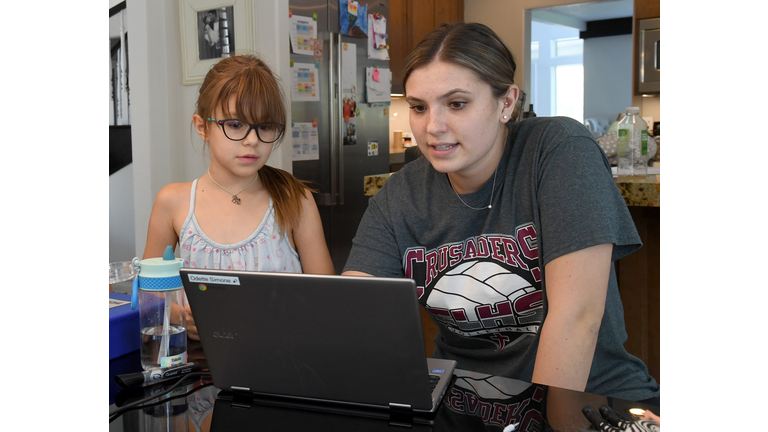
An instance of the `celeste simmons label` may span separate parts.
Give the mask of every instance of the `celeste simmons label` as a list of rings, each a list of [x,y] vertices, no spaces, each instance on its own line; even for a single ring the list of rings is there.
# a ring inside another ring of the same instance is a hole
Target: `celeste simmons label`
[[[218,276],[195,274],[189,274],[188,276],[190,282],[201,283],[217,284],[232,285],[240,285],[239,278],[231,276]]]

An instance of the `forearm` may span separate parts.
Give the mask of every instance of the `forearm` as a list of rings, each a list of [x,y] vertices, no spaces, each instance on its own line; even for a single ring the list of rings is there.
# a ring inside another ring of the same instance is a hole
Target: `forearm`
[[[554,259],[545,266],[548,312],[541,329],[540,339],[532,378],[534,382],[584,392],[588,380],[605,306],[611,259],[612,244],[602,244],[573,252]]]
[[[533,382],[573,390],[584,391],[587,383],[597,341],[600,323],[600,319],[585,313],[581,316],[569,317],[549,313],[547,318],[543,324],[532,378]]]

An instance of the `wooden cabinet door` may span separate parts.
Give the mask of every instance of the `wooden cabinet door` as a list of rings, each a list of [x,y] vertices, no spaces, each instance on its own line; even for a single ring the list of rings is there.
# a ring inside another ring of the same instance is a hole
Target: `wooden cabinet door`
[[[407,25],[408,21],[407,4],[407,0],[389,0],[389,19],[387,28],[390,60],[390,68],[392,75],[392,93],[399,94],[403,93],[401,72],[406,58],[411,50],[411,43],[408,36]]]
[[[634,18],[637,20],[641,19],[654,18],[660,18],[660,0],[635,0],[634,7]]]
[[[444,23],[449,23],[463,21],[464,11],[464,0],[439,0],[435,1],[434,10],[434,24],[435,28]]]
[[[402,68],[407,57],[419,42],[430,32],[443,23],[463,21],[464,13],[464,0],[389,0],[389,19],[388,28],[390,51],[390,67],[392,74],[392,93],[405,93],[402,84]]]

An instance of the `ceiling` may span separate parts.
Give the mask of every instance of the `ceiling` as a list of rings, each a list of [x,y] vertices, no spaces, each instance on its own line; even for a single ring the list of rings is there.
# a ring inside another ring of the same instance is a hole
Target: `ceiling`
[[[536,21],[546,22],[554,24],[566,25],[570,27],[575,27],[585,31],[586,27],[586,22],[618,18],[633,17],[634,0],[607,0],[573,4],[541,8],[531,10],[531,18]]]

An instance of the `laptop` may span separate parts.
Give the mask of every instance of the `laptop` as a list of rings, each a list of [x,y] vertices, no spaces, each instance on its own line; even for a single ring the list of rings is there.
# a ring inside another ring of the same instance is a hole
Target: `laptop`
[[[428,420],[434,416],[453,376],[456,361],[426,358],[415,282],[410,279],[297,274],[182,268],[180,272],[214,385],[225,392],[285,402],[291,406],[394,419]]]

